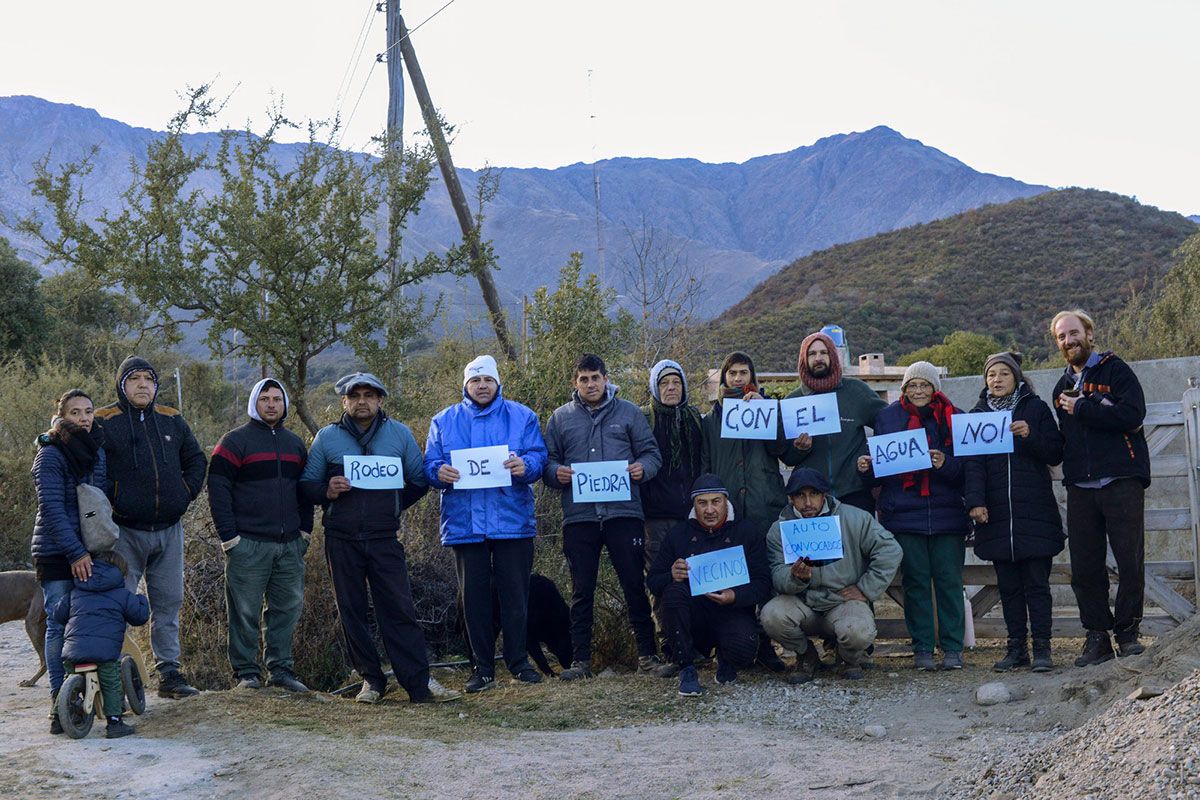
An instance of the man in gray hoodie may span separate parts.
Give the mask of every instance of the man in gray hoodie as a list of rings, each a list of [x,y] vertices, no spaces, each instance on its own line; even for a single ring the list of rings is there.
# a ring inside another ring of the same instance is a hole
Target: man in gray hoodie
[[[571,609],[572,666],[559,675],[564,681],[590,677],[594,597],[602,548],[607,548],[625,598],[638,646],[640,671],[651,671],[660,665],[643,575],[644,546],[643,521],[639,485],[653,478],[661,466],[659,449],[643,412],[634,404],[616,397],[618,388],[609,382],[603,359],[587,353],[577,362],[573,376],[574,391],[572,400],[555,410],[546,428],[547,461],[542,477],[547,486],[560,491],[563,514],[563,549],[571,574],[573,589]],[[571,465],[620,460],[628,465],[612,478],[628,486],[630,499],[604,502],[576,502],[576,472]]]

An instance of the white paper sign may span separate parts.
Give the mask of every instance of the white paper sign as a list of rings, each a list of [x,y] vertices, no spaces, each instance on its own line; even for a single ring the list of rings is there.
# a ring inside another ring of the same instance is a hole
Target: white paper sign
[[[594,503],[631,501],[631,479],[627,469],[628,465],[627,461],[603,461],[595,462],[576,463],[569,465],[575,474],[571,477],[573,498],[576,503]]]
[[[839,433],[841,429],[840,412],[836,393],[828,392],[780,400],[780,412],[787,438],[794,439],[806,433],[812,436]]]
[[[512,486],[512,476],[509,470],[502,465],[508,460],[510,451],[507,444],[454,450],[450,451],[450,465],[459,472],[459,480],[451,486],[455,489],[476,489]]]
[[[750,578],[743,545],[736,546],[693,556],[688,558],[690,591],[692,596],[711,592],[715,592],[749,583]]]
[[[353,488],[364,489],[401,489],[405,486],[402,458],[390,456],[360,455],[343,455],[344,474]]]
[[[785,563],[790,564],[801,558],[806,557],[813,561],[831,561],[843,558],[843,544],[839,516],[819,516],[811,518],[780,521],[781,541]]]
[[[869,437],[867,441],[868,451],[875,477],[883,477],[924,469],[932,468],[925,429],[918,428],[884,435]]]
[[[1013,437],[1010,430],[1011,420],[1011,411],[953,414],[952,419],[954,453],[961,456],[1012,453],[1014,449]]]
[[[778,432],[778,420],[779,402],[773,399],[758,399],[746,400],[724,399],[720,408],[721,414],[721,438],[768,440],[776,439]]]

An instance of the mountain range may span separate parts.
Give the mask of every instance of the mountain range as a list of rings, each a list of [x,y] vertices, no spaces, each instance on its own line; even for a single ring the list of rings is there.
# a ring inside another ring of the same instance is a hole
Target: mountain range
[[[621,291],[623,266],[632,263],[631,237],[648,225],[666,249],[679,252],[704,283],[706,292],[696,300],[702,316],[719,313],[790,261],[826,247],[1044,192],[1049,188],[977,171],[940,151],[881,126],[862,132],[834,135],[788,152],[758,157],[742,163],[709,164],[692,159],[619,158],[552,169],[501,168],[499,192],[486,210],[484,236],[492,240],[500,263],[496,279],[503,300],[514,308],[539,285],[556,283],[558,270],[572,251],[584,251],[586,269],[599,272],[608,284]],[[162,134],[103,117],[95,110],[24,96],[0,97],[0,230],[25,258],[40,264],[37,244],[12,230],[12,222],[41,208],[28,189],[35,162],[48,157],[52,165],[80,159],[95,145],[94,168],[86,183],[87,214],[115,207],[128,180],[130,162],[143,160],[147,144]],[[444,249],[459,240],[459,229],[443,188],[435,184],[405,239],[405,254],[412,256]],[[482,309],[474,283],[445,278],[431,282],[433,289],[446,293],[460,318],[478,315]],[[599,176],[602,237],[606,262],[601,272],[597,257],[597,222],[593,173]],[[186,147],[215,149],[219,133],[189,134]],[[472,197],[480,172],[459,169],[465,192]],[[280,161],[292,159],[299,145],[277,145]]]

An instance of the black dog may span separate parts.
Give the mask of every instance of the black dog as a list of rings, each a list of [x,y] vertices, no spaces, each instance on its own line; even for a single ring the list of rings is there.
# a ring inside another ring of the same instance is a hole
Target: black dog
[[[566,603],[554,582],[547,577],[534,573],[530,577],[526,643],[528,653],[539,669],[548,676],[556,675],[543,649],[543,645],[558,661],[563,668],[570,667],[572,656],[569,611]],[[460,598],[458,612],[457,630],[463,634],[466,650],[471,663],[475,665],[475,657],[465,630]],[[500,628],[500,611],[498,598],[493,594],[493,616],[494,630],[498,635]]]

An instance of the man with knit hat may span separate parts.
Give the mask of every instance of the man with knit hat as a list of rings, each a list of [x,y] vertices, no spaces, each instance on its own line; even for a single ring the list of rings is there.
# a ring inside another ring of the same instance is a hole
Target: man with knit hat
[[[481,355],[465,366],[461,401],[440,412],[431,420],[422,467],[431,487],[440,492],[441,543],[454,551],[459,587],[459,599],[473,660],[473,672],[465,687],[469,694],[495,687],[493,597],[498,598],[505,664],[517,682],[538,684],[542,678],[527,658],[526,637],[529,586],[536,530],[532,485],[540,479],[546,460],[546,448],[535,413],[526,406],[504,398],[497,365],[492,355]],[[509,455],[498,467],[509,472],[511,486],[461,490],[455,486],[463,476],[451,463],[453,450],[502,445]]]
[[[715,474],[704,474],[697,478],[690,490],[692,508],[688,520],[671,531],[662,543],[647,579],[647,586],[662,602],[664,624],[672,645],[670,657],[679,668],[679,695],[689,697],[703,694],[694,663],[698,657],[705,657],[715,649],[717,654],[716,680],[722,684],[735,683],[738,669],[749,667],[755,660],[758,644],[755,606],[766,601],[770,594],[770,581],[763,538],[756,526],[737,519],[726,488]],[[739,546],[743,548],[747,566],[748,582],[725,590],[691,596],[688,557]]]
[[[208,480],[208,498],[212,519],[225,554],[226,601],[229,627],[228,654],[238,688],[255,689],[262,687],[259,663],[260,628],[265,629],[265,664],[271,685],[304,694],[309,690],[294,673],[293,635],[303,607],[305,559],[313,524],[313,504],[300,489],[299,482],[308,454],[302,439],[284,426],[289,402],[284,385],[272,378],[265,378],[254,384],[247,401],[248,422],[224,435],[213,450]]]
[[[1067,489],[1067,525],[1073,589],[1079,606],[1081,623],[1088,632],[1083,652],[1074,662],[1081,667],[1109,660],[1114,656],[1112,638],[1117,642],[1117,656],[1137,655],[1145,650],[1138,638],[1144,603],[1144,495],[1151,482],[1150,461],[1143,425],[1146,409],[1144,393],[1135,372],[1111,351],[1096,352],[1093,319],[1083,310],[1061,311],[1051,320],[1051,334],[1068,364],[1053,391],[1053,403],[1064,439],[1063,481]],[[1110,608],[1106,553],[1111,546],[1120,578],[1114,608]]]
[[[199,693],[187,683],[180,669],[179,616],[183,598],[184,535],[180,519],[204,486],[206,458],[188,425],[178,410],[157,404],[158,376],[151,363],[133,355],[120,364],[116,378],[117,402],[96,410],[95,417],[103,422],[113,517],[120,527],[120,537],[114,549],[127,561],[126,587],[133,593],[144,575],[151,612],[151,644],[159,677],[159,696],[178,699]]]
[[[817,470],[801,467],[793,472],[786,487],[790,501],[768,533],[766,546],[774,590],[778,593],[762,610],[761,622],[770,636],[798,654],[797,671],[788,677],[790,683],[803,683],[813,678],[817,660],[809,634],[835,639],[845,678],[862,679],[862,664],[877,633],[871,604],[885,592],[901,563],[902,551],[892,534],[864,510],[841,501],[831,494],[829,482]],[[785,564],[780,524],[792,520],[819,517],[837,517],[841,528],[843,557],[820,565],[803,558]]]
[[[876,416],[888,404],[863,381],[843,376],[843,367],[838,349],[832,339],[824,332],[815,332],[806,337],[801,344],[797,366],[801,385],[787,396],[793,398],[832,392],[836,395],[842,430],[838,433],[814,436],[803,434],[794,441],[795,454],[787,460],[792,463],[815,469],[829,480],[832,494],[842,502],[875,513],[875,502],[872,493],[863,488],[856,467],[857,458],[867,453],[865,428],[874,428]]]
[[[426,642],[416,616],[404,548],[398,537],[402,511],[429,491],[420,449],[409,428],[388,416],[381,406],[389,393],[378,378],[369,372],[355,372],[338,379],[334,388],[341,397],[343,417],[317,432],[300,483],[311,502],[322,504],[325,555],[333,585],[337,610],[352,664],[364,681],[355,701],[368,704],[378,703],[388,688],[370,626],[369,613],[371,609],[396,680],[414,703],[457,699],[459,695],[430,680]],[[345,456],[385,456],[401,460],[404,488],[365,488],[353,486],[344,469]]]
[[[662,466],[658,473],[641,487],[643,511],[645,515],[645,564],[648,571],[654,562],[660,544],[670,531],[687,519],[692,510],[691,488],[701,471],[706,444],[700,411],[689,403],[687,382],[681,366],[673,360],[663,358],[652,367],[649,375],[650,405],[643,408],[662,457]],[[652,608],[661,638],[666,636],[660,602],[656,600]],[[663,671],[673,674],[673,666]]]

